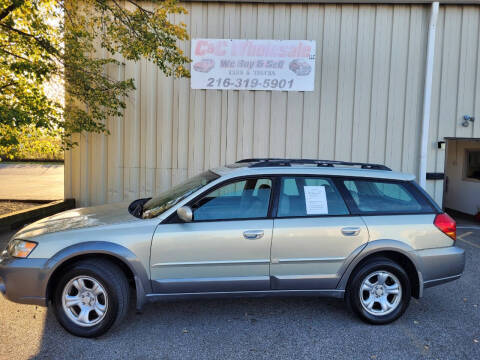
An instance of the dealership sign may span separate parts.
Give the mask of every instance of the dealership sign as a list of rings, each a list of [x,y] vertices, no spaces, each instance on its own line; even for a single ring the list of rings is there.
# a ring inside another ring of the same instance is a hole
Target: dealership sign
[[[314,91],[315,63],[315,41],[295,40],[252,40],[218,39],[193,39],[191,53],[192,62],[191,75],[191,89],[256,90],[301,91]]]

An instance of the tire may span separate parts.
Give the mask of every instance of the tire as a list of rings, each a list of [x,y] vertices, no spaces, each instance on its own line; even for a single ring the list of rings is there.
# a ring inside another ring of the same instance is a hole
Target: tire
[[[345,295],[347,303],[353,312],[357,315],[364,321],[371,324],[379,325],[391,323],[400,317],[406,310],[409,304],[411,296],[411,285],[409,277],[403,268],[391,260],[386,258],[373,258],[365,263],[353,274]]]
[[[59,323],[70,333],[77,336],[90,338],[100,336],[109,330],[112,326],[120,323],[125,316],[129,307],[130,298],[129,285],[126,277],[121,269],[109,261],[100,259],[96,260],[79,261],[66,270],[65,274],[61,276],[55,287],[52,300],[54,312]]]

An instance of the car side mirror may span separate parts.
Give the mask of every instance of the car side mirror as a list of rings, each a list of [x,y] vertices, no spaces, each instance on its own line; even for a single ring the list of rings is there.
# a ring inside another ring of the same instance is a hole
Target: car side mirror
[[[193,213],[192,209],[188,206],[183,206],[177,209],[177,214],[180,219],[185,222],[191,222],[193,219]]]

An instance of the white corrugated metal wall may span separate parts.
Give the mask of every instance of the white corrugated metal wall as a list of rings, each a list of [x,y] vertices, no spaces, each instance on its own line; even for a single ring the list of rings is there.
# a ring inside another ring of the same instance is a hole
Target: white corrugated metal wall
[[[174,80],[163,76],[155,66],[144,61],[106,69],[111,76],[135,78],[137,89],[127,100],[127,109],[123,118],[108,120],[111,136],[93,135],[78,135],[79,146],[65,155],[65,197],[75,197],[79,206],[91,205],[150,196],[204,169],[230,163],[242,158],[263,156],[317,158],[385,163],[393,169],[417,174],[418,168],[427,30],[430,6],[424,5],[356,5],[213,3],[185,3],[190,14],[175,17],[175,21],[186,22],[192,38],[305,39],[317,41],[317,56],[314,92],[304,92],[191,90],[189,79]],[[446,136],[480,137],[480,69],[479,38],[480,6],[441,6],[437,34],[433,97],[428,164],[428,172],[443,172],[444,151],[436,149],[436,142]],[[429,181],[428,190],[439,201],[442,195],[442,181]],[[478,121],[467,129],[460,124],[463,113],[477,116]],[[182,46],[189,56],[191,46],[188,41]]]

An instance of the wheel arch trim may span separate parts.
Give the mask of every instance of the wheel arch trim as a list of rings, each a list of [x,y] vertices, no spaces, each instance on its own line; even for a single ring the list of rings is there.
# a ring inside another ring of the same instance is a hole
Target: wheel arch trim
[[[418,282],[418,296],[419,298],[423,296],[424,282],[422,272],[422,263],[420,258],[415,253],[413,248],[407,244],[398,240],[386,239],[380,239],[368,243],[356,257],[349,263],[340,280],[337,286],[337,289],[346,290],[348,283],[355,268],[364,260],[369,257],[386,252],[396,253],[405,257],[412,263],[416,273]]]
[[[67,262],[81,256],[89,255],[93,256],[98,255],[104,255],[113,257],[122,263],[130,270],[133,275],[135,283],[137,299],[137,309],[140,309],[146,301],[146,293],[151,291],[151,286],[148,274],[145,268],[137,256],[130,250],[118,244],[104,241],[91,241],[72,245],[63,249],[58,252],[47,261],[45,265],[48,275],[45,279],[43,286],[47,297],[50,285],[51,286],[50,282],[55,271]]]

